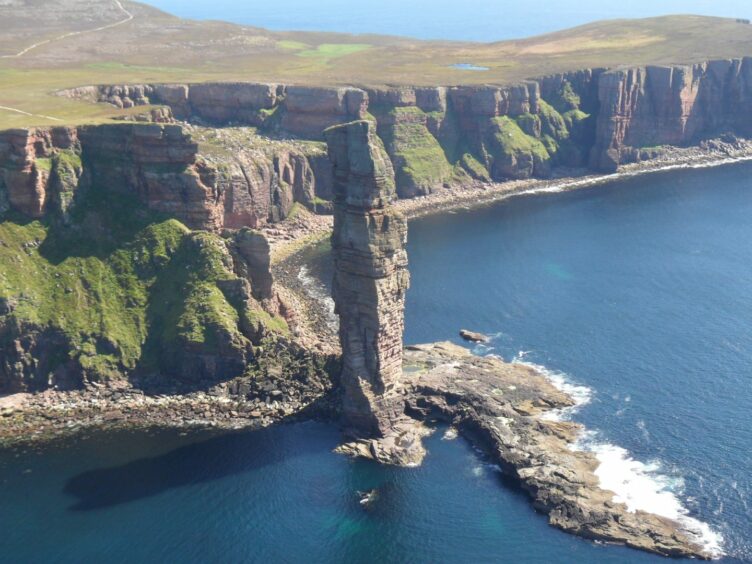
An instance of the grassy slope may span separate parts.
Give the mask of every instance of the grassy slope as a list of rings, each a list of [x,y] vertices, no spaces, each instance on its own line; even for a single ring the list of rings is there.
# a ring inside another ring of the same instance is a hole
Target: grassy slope
[[[649,64],[689,63],[715,58],[752,55],[752,27],[729,19],[689,16],[599,22],[560,32],[522,40],[486,44],[449,42],[427,42],[386,36],[291,32],[279,33],[220,22],[201,22],[182,20],[135,2],[123,3],[135,16],[133,21],[105,31],[79,35],[44,45],[19,58],[0,58],[0,105],[17,108],[36,115],[28,116],[0,110],[0,128],[56,122],[45,115],[70,123],[101,121],[116,113],[112,108],[49,96],[53,90],[85,84],[133,82],[192,82],[212,80],[282,81],[301,84],[342,85],[506,83],[550,73],[589,67]],[[8,7],[0,8],[4,24],[0,30],[0,53],[14,53],[35,41],[53,37],[62,30],[81,30],[81,10],[96,14],[91,25],[110,23],[121,18],[107,1],[60,0],[54,17],[47,15],[48,6],[38,16]],[[490,67],[488,73],[453,70],[452,63],[469,62]]]
[[[69,226],[54,220],[44,222],[12,217],[0,221],[0,297],[16,305],[12,316],[20,322],[57,329],[71,346],[57,361],[76,359],[92,378],[107,379],[120,371],[137,367],[170,370],[174,353],[198,347],[208,355],[221,348],[218,336],[242,342],[241,322],[267,321],[274,329],[285,330],[284,323],[230,302],[217,283],[236,278],[228,264],[226,247],[219,237],[206,233],[191,233],[182,223],[146,211],[129,197],[93,190],[73,210]]]

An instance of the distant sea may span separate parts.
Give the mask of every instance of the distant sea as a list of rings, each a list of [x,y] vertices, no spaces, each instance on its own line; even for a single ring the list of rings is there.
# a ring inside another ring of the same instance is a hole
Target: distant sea
[[[546,33],[603,19],[647,17],[670,14],[695,14],[715,16],[752,18],[752,5],[746,0],[632,0],[628,2],[611,2],[600,0],[564,0],[529,2],[514,0],[381,0],[374,2],[346,0],[254,0],[239,2],[234,0],[151,0],[146,3],[182,17],[200,19],[217,19],[276,30],[334,31],[352,33],[372,33],[408,36],[423,39],[444,39],[487,42],[519,38]]]

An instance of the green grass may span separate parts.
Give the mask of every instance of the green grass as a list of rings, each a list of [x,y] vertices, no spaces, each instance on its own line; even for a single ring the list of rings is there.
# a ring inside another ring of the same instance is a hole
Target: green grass
[[[309,44],[298,41],[290,40],[277,41],[276,46],[282,49],[289,50],[301,50],[308,49],[311,47]]]
[[[484,165],[480,162],[470,153],[464,153],[459,162],[463,169],[469,173],[471,177],[477,180],[490,181],[490,174]]]
[[[94,187],[72,210],[69,225],[52,217],[44,221],[30,221],[19,216],[5,217],[0,223],[0,298],[15,305],[11,316],[17,326],[51,330],[60,335],[66,344],[46,368],[51,374],[57,366],[70,361],[76,362],[91,380],[104,380],[140,368],[175,374],[177,359],[187,350],[213,354],[232,346],[243,347],[249,343],[241,328],[241,319],[247,315],[245,304],[224,293],[224,284],[239,281],[233,270],[229,252],[220,236],[203,232],[192,232],[180,222],[149,211],[131,197]],[[261,313],[258,319],[270,331],[287,332],[283,321]],[[56,162],[75,163],[75,156],[59,154]]]
[[[373,46],[369,44],[345,43],[325,43],[319,45],[314,49],[308,49],[298,52],[297,56],[306,58],[311,58],[334,59],[361,52],[369,49]]]
[[[556,110],[563,114],[569,111],[579,109],[581,104],[581,100],[574,90],[571,84],[568,80],[564,80],[560,89],[551,100],[552,105],[556,108]]]
[[[35,162],[37,169],[43,171],[50,172],[52,168],[52,158],[37,158]]]
[[[426,114],[416,107],[399,107],[390,111],[388,121],[391,125],[385,125],[381,136],[394,164],[398,187],[401,193],[428,193],[448,180],[452,173],[452,166],[448,161],[442,147],[426,126]]]
[[[525,133],[516,122],[514,119],[507,116],[502,116],[493,119],[496,129],[494,136],[502,155],[506,157],[515,157],[524,154],[528,154],[542,161],[548,161],[550,156],[542,142],[538,139]]]
[[[591,116],[580,109],[575,109],[565,112],[562,116],[567,126],[570,130],[574,127],[579,123],[585,120]]]
[[[570,133],[567,121],[555,108],[542,99],[539,99],[539,111],[541,123],[541,130],[542,134],[552,137],[555,141],[562,141],[569,138]],[[580,110],[570,110],[576,112]]]
[[[135,21],[100,34],[83,34],[43,46],[18,59],[0,59],[0,104],[32,115],[0,109],[0,129],[41,125],[97,123],[140,112],[146,108],[117,109],[112,106],[54,96],[57,90],[92,84],[192,83],[210,81],[249,81],[324,86],[510,84],[533,77],[587,68],[611,68],[652,64],[690,64],[708,60],[752,55],[752,26],[737,23],[732,19],[691,16],[671,16],[638,20],[611,20],[521,40],[484,43],[429,41],[374,35],[363,37],[337,33],[277,32],[218,22],[181,20],[141,5]],[[63,0],[52,29],[44,3],[27,6],[16,3],[3,10],[4,25],[0,32],[0,49],[4,54],[18,51],[19,36],[29,43],[77,29],[83,16],[81,5]],[[549,102],[562,114],[580,105],[569,88]],[[451,68],[451,62],[468,60],[490,67],[488,72],[470,73]],[[85,16],[98,17],[91,9]],[[134,41],[134,30],[138,28],[138,41]]]

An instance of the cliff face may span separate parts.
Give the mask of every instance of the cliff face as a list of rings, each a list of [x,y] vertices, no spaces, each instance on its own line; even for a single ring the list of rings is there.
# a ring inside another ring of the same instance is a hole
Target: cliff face
[[[356,88],[317,88],[268,84],[130,85],[79,88],[62,94],[115,104],[119,107],[149,104],[166,104],[177,118],[224,127],[230,125],[251,126],[273,135],[291,135],[302,139],[321,140],[326,127],[361,119],[378,121],[377,131],[395,168],[397,192],[400,197],[412,197],[426,194],[449,185],[471,184],[475,182],[548,175],[552,165],[563,164],[576,166],[585,162],[588,147],[589,102],[595,99],[595,72],[588,71],[510,86],[360,89]],[[542,92],[547,94],[551,103],[543,99]]]
[[[191,228],[218,231],[223,228],[257,227],[286,218],[296,202],[314,208],[321,195],[328,196],[330,189],[330,169],[323,147],[300,147],[279,143],[261,148],[237,143],[229,132],[225,138],[207,144],[210,153],[203,154],[191,134],[181,125],[169,124],[124,123],[107,125],[0,131],[0,212],[13,210],[33,218],[40,218],[49,213],[66,213],[80,188],[105,186],[118,193],[135,195],[149,209],[178,219]]]
[[[283,309],[272,283],[269,245],[264,236],[247,228],[283,218],[296,202],[314,198],[313,174],[304,149],[272,147],[270,155],[249,153],[236,159],[225,156],[211,160],[200,155],[197,142],[178,124],[128,124],[18,130],[0,132],[0,393],[53,388],[75,388],[93,382],[118,381],[133,376],[193,385],[233,378],[244,373],[255,362],[254,346],[271,333],[286,334],[287,326],[278,314]],[[218,234],[227,226],[242,228],[223,239]]]
[[[61,127],[50,129],[22,129],[10,130],[0,133],[0,213],[9,209],[13,209],[33,218],[43,217],[48,208],[56,204],[62,207],[68,206],[66,200],[75,191],[81,174],[79,154],[80,150],[76,128]]]
[[[640,148],[665,144],[676,145],[689,145],[709,136],[731,133],[744,137],[752,137],[752,58],[719,60],[691,66],[649,67],[610,71],[603,74],[598,86],[598,96],[601,109],[598,115],[596,143],[591,154],[591,166],[600,170],[615,170],[619,164],[640,159]]]
[[[610,172],[623,163],[650,158],[658,145],[692,145],[703,139],[728,133],[744,137],[752,137],[752,93],[752,58],[710,61],[692,66],[653,66],[614,70],[590,69],[544,77],[509,86],[485,86],[370,88],[320,88],[267,84],[129,85],[80,88],[62,93],[125,107],[146,104],[165,104],[180,119],[219,126],[234,124],[257,127],[266,132],[320,140],[326,127],[360,119],[377,119],[379,134],[394,166],[398,197],[420,196],[449,185],[457,186],[482,181],[548,176],[555,166],[583,167]]]
[[[332,242],[335,264],[333,295],[340,320],[340,338],[343,354],[343,413],[349,427],[356,435],[382,437],[390,433],[402,410],[402,402],[394,393],[402,376],[402,337],[404,325],[404,301],[409,282],[406,249],[407,226],[405,219],[389,206],[395,196],[394,171],[371,122],[357,121],[325,130],[329,154],[334,166],[334,228]]]

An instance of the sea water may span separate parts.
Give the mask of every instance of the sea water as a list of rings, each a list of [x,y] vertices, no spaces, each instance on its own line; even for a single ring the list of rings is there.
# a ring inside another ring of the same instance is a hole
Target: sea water
[[[752,560],[752,420],[752,239],[752,163],[741,163],[715,168],[675,170],[619,179],[578,191],[516,198],[482,210],[425,218],[410,224],[409,249],[412,288],[407,299],[406,342],[458,340],[457,331],[464,327],[494,335],[490,344],[475,351],[536,364],[580,399],[580,409],[563,415],[585,423],[591,432],[582,438],[578,447],[594,451],[601,462],[600,481],[632,509],[642,509],[684,521],[702,534],[707,544],[741,560]]]
[[[603,19],[648,17],[670,14],[693,14],[739,18],[752,18],[752,8],[747,0],[633,0],[629,2],[604,2],[600,0],[560,0],[544,2],[521,2],[514,0],[384,0],[377,2],[355,2],[351,0],[248,0],[241,2],[233,0],[149,0],[149,4],[179,16],[198,19],[221,19],[247,25],[277,30],[332,31],[354,33],[372,33],[407,36],[423,39],[438,39],[488,42],[521,38],[555,31]]]

